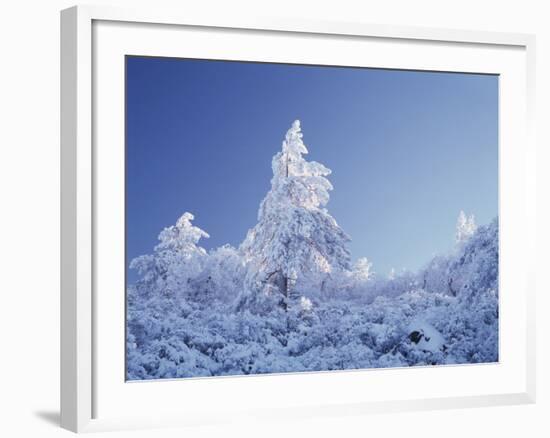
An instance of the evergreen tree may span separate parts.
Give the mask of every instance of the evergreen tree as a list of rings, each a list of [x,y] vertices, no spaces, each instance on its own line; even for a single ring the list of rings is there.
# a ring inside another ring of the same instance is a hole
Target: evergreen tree
[[[365,282],[372,279],[374,275],[373,269],[372,268],[372,264],[366,257],[362,257],[357,260],[353,267],[352,274],[355,280],[360,283]]]
[[[286,307],[289,299],[307,290],[319,290],[332,272],[350,269],[350,255],[347,245],[350,240],[324,207],[329,202],[329,192],[333,187],[326,177],[332,172],[320,163],[306,161],[302,155],[309,153],[302,140],[300,123],[297,119],[288,131],[282,144],[282,150],[275,155],[272,161],[273,177],[271,181],[271,188],[260,206],[257,225],[249,231],[245,240],[241,246],[241,250],[249,267],[246,282],[249,289],[256,292],[262,291],[268,295],[275,291],[283,295],[282,305]]]
[[[155,246],[153,254],[137,257],[131,261],[130,268],[137,269],[142,278],[136,285],[136,292],[141,292],[145,295],[161,295],[175,296],[186,292],[189,287],[189,281],[201,272],[207,254],[204,248],[198,246],[199,239],[210,237],[207,233],[191,223],[195,216],[186,211],[178,220],[175,225],[166,228],[157,236],[160,242]]]
[[[456,233],[455,239],[457,244],[463,244],[473,235],[477,228],[475,221],[474,215],[467,216],[461,209],[457,220]]]

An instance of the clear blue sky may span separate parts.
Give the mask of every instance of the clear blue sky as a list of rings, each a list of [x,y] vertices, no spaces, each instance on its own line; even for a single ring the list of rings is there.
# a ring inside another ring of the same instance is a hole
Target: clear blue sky
[[[487,223],[498,214],[498,76],[484,75],[213,61],[162,58],[128,57],[127,62],[126,126],[127,132],[126,218],[128,261],[138,255],[151,253],[161,229],[174,223],[187,210],[195,215],[195,224],[209,233],[212,238],[200,241],[207,250],[227,243],[237,246],[256,222],[259,204],[270,187],[272,157],[280,148],[285,133],[294,119],[300,118],[309,160],[321,162],[333,171],[330,179],[334,186],[327,209],[352,239],[350,247],[354,259],[365,256],[372,260],[376,273],[387,274],[391,268],[416,270],[437,253],[448,251],[453,245],[455,223],[460,210],[475,214],[478,223]],[[136,278],[134,272],[129,272],[129,281]]]

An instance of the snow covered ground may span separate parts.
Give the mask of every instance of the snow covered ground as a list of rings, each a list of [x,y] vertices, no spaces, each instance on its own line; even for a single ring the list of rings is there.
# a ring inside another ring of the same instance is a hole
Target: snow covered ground
[[[370,262],[362,257],[353,266],[347,246],[350,239],[326,209],[332,187],[327,178],[331,171],[321,164],[304,160],[307,150],[302,141],[300,123],[296,120],[286,134],[281,151],[274,156],[272,188],[260,205],[258,222],[238,249],[225,245],[209,252],[199,246],[200,239],[209,237],[207,233],[192,224],[193,214],[185,213],[174,225],[163,230],[153,253],[133,259],[130,266],[138,270],[141,279],[128,287],[127,358],[129,379],[146,379],[348,369],[490,362],[498,361],[498,220],[477,228],[472,216],[459,215],[455,246],[448,254],[434,257],[417,273],[401,272],[384,279],[373,275]]]

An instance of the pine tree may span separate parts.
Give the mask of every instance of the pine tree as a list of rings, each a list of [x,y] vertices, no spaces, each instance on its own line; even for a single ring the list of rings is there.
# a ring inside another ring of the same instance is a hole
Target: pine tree
[[[372,268],[372,264],[367,258],[363,257],[357,260],[353,267],[352,274],[355,281],[360,283],[373,279],[374,273]]]
[[[161,231],[158,237],[160,242],[155,246],[153,254],[137,257],[131,261],[130,268],[137,269],[142,278],[136,285],[139,290],[143,290],[148,295],[152,294],[174,296],[185,293],[191,279],[200,273],[203,267],[206,254],[205,249],[197,245],[200,239],[210,237],[206,232],[190,223],[195,217],[187,211],[178,220],[174,226],[168,227]]]
[[[455,240],[457,244],[462,244],[466,242],[475,232],[477,228],[475,221],[474,215],[466,216],[465,211],[460,211],[457,221],[456,230]]]
[[[329,192],[333,187],[326,177],[332,172],[320,163],[306,161],[302,155],[309,153],[302,140],[300,123],[297,119],[288,131],[282,144],[282,150],[275,155],[272,161],[273,177],[271,181],[271,188],[260,206],[257,225],[249,231],[245,240],[241,246],[241,250],[249,267],[246,283],[249,289],[268,293],[277,292],[283,295],[282,304],[285,308],[290,300],[305,290],[321,289],[324,281],[332,272],[350,269],[350,255],[347,245],[350,240],[324,207],[329,202]]]

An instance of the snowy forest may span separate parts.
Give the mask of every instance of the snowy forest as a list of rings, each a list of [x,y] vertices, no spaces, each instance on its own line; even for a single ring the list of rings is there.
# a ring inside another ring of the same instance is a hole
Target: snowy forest
[[[332,185],[328,179],[330,169],[304,157],[308,152],[303,140],[299,121],[295,121],[284,137],[281,150],[273,157],[271,188],[259,206],[257,223],[238,247],[227,245],[208,251],[201,247],[201,240],[209,237],[208,233],[193,225],[194,215],[186,211],[175,224],[161,231],[152,253],[134,258],[129,265],[139,273],[139,280],[127,286],[127,380],[133,380],[356,369],[496,362],[498,358],[498,218],[485,225],[477,226],[472,216],[459,211],[453,246],[447,253],[432,258],[417,272],[403,271],[384,276],[376,275],[372,262],[363,257],[353,263],[348,247],[353,236],[348,236],[326,209]],[[450,241],[454,230],[449,230]]]

